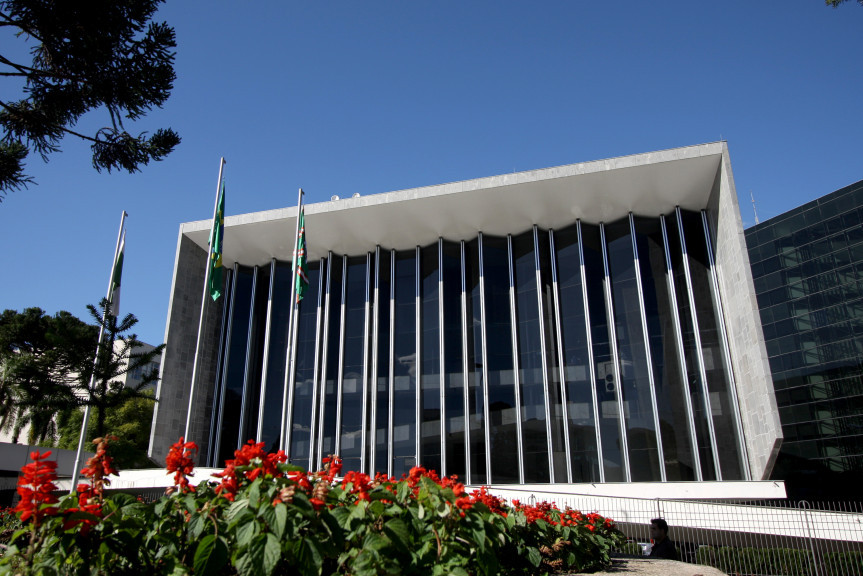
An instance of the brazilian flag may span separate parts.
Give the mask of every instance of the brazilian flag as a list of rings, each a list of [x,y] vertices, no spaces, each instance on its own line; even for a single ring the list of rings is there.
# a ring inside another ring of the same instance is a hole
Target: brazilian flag
[[[210,250],[209,271],[209,289],[211,297],[215,301],[222,295],[223,275],[222,254],[223,246],[224,224],[225,186],[223,181],[209,241]]]
[[[298,235],[296,249],[296,282],[295,286],[296,294],[296,302],[300,303],[309,284],[307,276],[307,266],[306,262],[307,258],[306,247],[304,221],[304,208],[301,208],[299,214]]]

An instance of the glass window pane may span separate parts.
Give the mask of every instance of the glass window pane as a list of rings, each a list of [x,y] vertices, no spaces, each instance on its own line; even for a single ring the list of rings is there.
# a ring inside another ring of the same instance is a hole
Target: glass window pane
[[[467,344],[469,431],[470,453],[470,482],[474,484],[488,483],[486,460],[485,424],[485,413],[483,389],[482,326],[479,272],[479,258],[478,241],[475,239],[464,244],[465,256],[464,260],[465,270],[467,318],[468,326],[468,339]]]
[[[623,466],[617,396],[618,387],[614,381],[613,359],[609,335],[608,316],[604,286],[605,278],[600,231],[598,226],[582,225],[582,234],[584,261],[587,285],[588,303],[596,380],[595,385],[598,401],[599,417],[605,478],[606,482],[625,481],[625,473]]]
[[[417,313],[416,250],[407,250],[396,254],[394,287],[395,291],[393,393],[393,474],[396,478],[408,473],[411,468],[416,465],[416,367],[416,317]]]
[[[517,483],[519,479],[517,427],[519,423],[516,408],[511,315],[508,247],[506,238],[499,238],[483,236],[483,263],[486,333],[486,352],[490,435],[491,469],[491,483]]]
[[[466,472],[465,395],[465,381],[463,368],[461,290],[461,252],[459,244],[445,241],[443,245],[443,259],[441,264],[443,273],[444,353],[444,377],[446,452],[446,473],[451,476],[455,475],[465,480]]]
[[[329,260],[328,282],[325,309],[327,313],[325,332],[323,338],[326,357],[324,365],[325,372],[321,396],[323,417],[320,423],[321,431],[319,435],[321,444],[319,450],[322,458],[334,453],[335,449],[336,419],[338,398],[337,394],[340,342],[341,335],[340,331],[343,272],[343,257],[334,255]],[[321,462],[315,462],[316,466],[320,466]]]
[[[243,428],[241,435],[243,442],[257,439],[259,415],[264,345],[267,326],[267,314],[269,295],[270,273],[270,265],[256,268],[255,294],[249,350],[247,363],[244,406]]]
[[[651,384],[648,372],[648,360],[646,352],[632,240],[629,223],[628,218],[606,226],[606,236],[619,364],[621,381],[617,385],[617,393],[622,395],[632,481],[659,481],[661,476],[651,395]]]
[[[684,356],[687,369],[687,384],[692,404],[699,459],[703,480],[716,480],[716,474],[713,460],[705,396],[698,367],[699,363],[693,322],[678,225],[675,214],[665,218],[668,240],[668,246],[672,264],[674,285],[678,308],[678,317],[682,333]],[[770,359],[772,367],[775,360]]]
[[[220,450],[216,465],[223,466],[226,459],[231,459],[240,442],[240,423],[247,344],[252,302],[252,291],[254,276],[254,268],[241,266],[237,270],[235,287],[231,310],[230,338],[225,376],[225,390],[221,429]]]
[[[319,307],[319,292],[322,261],[308,264],[307,276],[309,280],[309,285],[296,311],[297,317],[297,326],[293,406],[291,418],[291,444],[289,452],[289,461],[313,470],[318,463],[308,461],[311,453],[313,411],[315,407],[313,401],[316,378],[315,367],[315,357],[318,344],[318,316],[322,312]],[[290,298],[290,284],[279,293],[284,305]],[[284,373],[284,350],[277,361],[280,373]],[[284,266],[287,270],[288,284],[290,281],[290,264]],[[279,403],[282,397],[278,394]],[[269,403],[266,409],[271,410]],[[279,275],[277,266],[277,280]],[[270,391],[268,382],[268,396]]]
[[[512,238],[514,276],[516,292],[516,310],[522,433],[523,441],[524,480],[528,483],[550,483],[549,469],[544,369],[542,364],[541,335],[537,294],[536,261],[533,230]]]
[[[646,314],[652,365],[662,437],[667,481],[687,481],[696,479],[694,460],[686,402],[687,390],[681,372],[673,320],[673,310],[669,293],[669,281],[662,234],[659,219],[636,218],[635,219],[637,247]]]
[[[377,316],[377,374],[375,390],[376,403],[374,433],[374,462],[373,471],[386,474],[388,470],[389,447],[390,375],[390,348],[391,276],[392,272],[390,251],[380,248],[378,252],[379,259],[377,267],[377,308],[375,312]]]
[[[421,249],[421,277],[420,281],[421,315],[421,408],[421,457],[420,464],[427,469],[441,471],[441,417],[439,305],[439,284],[438,243]]]
[[[343,459],[344,471],[361,471],[363,411],[363,392],[365,365],[364,357],[366,330],[365,312],[366,308],[366,279],[367,269],[365,256],[348,258],[345,293],[344,340],[341,385],[341,395],[339,400],[341,404],[340,455]]]
[[[600,478],[594,412],[593,384],[590,378],[589,342],[587,337],[577,227],[572,226],[554,233],[560,307],[560,315],[566,397],[573,482],[598,482]]]
[[[269,346],[267,364],[265,397],[262,407],[263,411],[261,441],[265,443],[267,450],[273,452],[279,449],[283,400],[285,387],[285,356],[287,347],[290,309],[291,262],[276,262],[273,283]],[[308,459],[308,448],[301,457]]]
[[[723,480],[736,480],[743,479],[739,447],[739,440],[731,395],[735,392],[731,389],[717,319],[717,315],[712,295],[709,263],[702,219],[700,214],[682,210],[682,215],[695,304],[700,333],[704,366],[707,377],[711,408]]]

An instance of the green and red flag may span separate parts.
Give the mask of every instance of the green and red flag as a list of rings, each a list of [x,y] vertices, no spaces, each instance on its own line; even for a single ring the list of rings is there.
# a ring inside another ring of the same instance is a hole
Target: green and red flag
[[[301,207],[299,213],[298,234],[295,253],[296,263],[296,282],[295,286],[296,294],[296,302],[300,303],[309,284],[307,273],[307,259],[305,235],[304,220],[304,208]]]
[[[209,283],[209,289],[210,295],[215,302],[222,294],[223,274],[222,255],[224,227],[225,186],[223,181],[209,241],[210,251],[209,268],[210,266]]]

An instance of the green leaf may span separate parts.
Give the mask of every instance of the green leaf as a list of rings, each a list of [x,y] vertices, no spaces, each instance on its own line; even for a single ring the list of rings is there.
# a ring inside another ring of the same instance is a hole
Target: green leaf
[[[528,559],[534,567],[538,567],[541,562],[541,555],[538,549],[533,547],[527,547]]]
[[[338,507],[330,510],[330,515],[336,519],[341,528],[348,529],[350,521],[350,511],[345,507]]]
[[[244,510],[248,507],[249,503],[248,499],[242,499],[234,502],[230,507],[227,512],[226,517],[229,522],[233,521],[234,517],[240,512]]]
[[[241,524],[237,527],[236,532],[237,543],[238,547],[243,547],[249,544],[249,543],[259,532],[259,528],[257,522],[253,520]]]
[[[330,510],[322,513],[320,517],[328,531],[333,543],[336,546],[340,548],[344,543],[345,535],[338,520],[332,513],[340,509],[336,509]]]
[[[249,505],[253,508],[257,508],[260,500],[261,478],[257,478],[252,484],[248,490],[247,494],[248,494]]]
[[[418,508],[417,517],[422,520],[425,516],[425,510],[424,506],[420,503],[418,503]]]
[[[115,502],[118,507],[125,507],[130,505],[137,504],[137,499],[130,494],[124,493],[114,493],[109,497],[111,501]]]
[[[236,568],[241,575],[258,576],[264,571],[264,559],[267,539],[265,535],[257,535],[251,542],[245,552],[238,557],[236,564]]]
[[[286,525],[288,514],[286,504],[280,503],[274,507],[274,520],[271,524],[272,529],[277,538],[281,539],[283,537]]]
[[[386,547],[390,541],[385,537],[373,532],[369,532],[363,542],[363,548],[370,550],[380,550]]]
[[[319,574],[323,561],[320,551],[317,544],[313,539],[307,537],[303,540],[298,559],[298,567],[305,576],[310,576]]]
[[[207,575],[219,573],[227,563],[228,557],[228,548],[223,538],[211,534],[204,537],[200,542],[195,553],[193,565],[195,575]]]
[[[264,574],[268,575],[272,574],[280,559],[281,555],[281,548],[278,540],[272,533],[267,533],[264,548],[263,562]]]
[[[193,494],[187,494],[183,501],[185,505],[187,510],[191,513],[195,513],[197,510],[197,504],[195,498]]]
[[[484,529],[475,529],[471,531],[473,539],[473,543],[476,547],[479,552],[481,553],[485,551],[486,538],[486,534]]]
[[[258,516],[263,519],[267,526],[272,529],[272,527],[275,521],[275,508],[270,501],[262,500],[261,505],[258,512]]]
[[[410,533],[406,524],[400,518],[393,518],[386,522],[383,527],[383,531],[393,542],[397,548],[404,552],[410,552]]]
[[[191,540],[197,540],[201,535],[205,527],[205,520],[203,516],[195,514],[192,518],[188,526],[189,535]]]

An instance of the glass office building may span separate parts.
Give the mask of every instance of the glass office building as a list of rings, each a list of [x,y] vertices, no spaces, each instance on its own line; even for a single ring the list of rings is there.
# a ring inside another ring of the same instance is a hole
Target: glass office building
[[[723,293],[733,271],[748,270],[744,247],[725,231],[740,226],[724,142],[614,160],[615,168],[604,161],[306,206],[309,288],[291,316],[291,254],[296,208],[227,218],[224,258],[230,262],[223,299],[206,309],[191,425],[205,463],[218,467],[248,438],[264,442],[270,450],[284,449],[293,463],[312,468],[328,454],[340,454],[348,469],[399,476],[418,464],[478,484],[642,482],[762,479],[769,471],[780,436],[777,423],[751,417],[776,410],[764,359],[735,343],[735,334],[758,329],[756,311],[739,311],[738,289]],[[168,358],[172,332],[188,331],[199,319],[189,302],[201,271],[200,222],[181,227],[168,332]],[[179,349],[164,370],[151,449],[155,454],[171,437],[159,427],[185,423],[190,358]]]
[[[809,471],[814,484],[823,483],[826,478],[819,472],[850,473],[863,474],[863,185],[863,180],[747,229],[746,238],[784,436],[782,450],[783,474]]]

